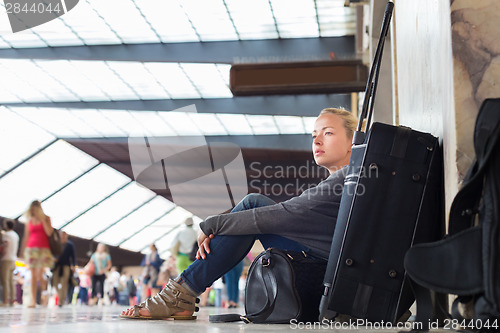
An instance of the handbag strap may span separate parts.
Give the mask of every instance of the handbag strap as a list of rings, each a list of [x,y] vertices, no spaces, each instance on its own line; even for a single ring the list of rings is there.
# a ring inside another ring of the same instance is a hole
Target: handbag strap
[[[275,274],[272,270],[263,265],[263,282],[265,286],[266,298],[267,300],[265,304],[262,309],[252,314],[241,316],[241,319],[247,323],[253,322],[256,323],[260,323],[266,320],[270,316],[274,309],[278,292],[278,287]],[[264,274],[268,275],[270,279],[270,288],[268,288]]]

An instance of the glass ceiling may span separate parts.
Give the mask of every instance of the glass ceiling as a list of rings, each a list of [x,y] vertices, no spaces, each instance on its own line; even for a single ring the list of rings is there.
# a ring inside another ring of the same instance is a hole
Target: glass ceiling
[[[54,226],[74,235],[137,251],[147,252],[150,243],[155,242],[161,254],[169,250],[176,230],[191,213],[138,184],[127,177],[67,143],[63,138],[90,138],[154,136],[302,134],[311,132],[315,117],[172,112],[51,108],[0,107],[0,216],[23,219],[22,215],[32,200],[40,199]],[[354,35],[356,25],[355,8],[344,8],[344,0],[168,0],[80,0],[74,9],[51,22],[14,34],[5,15],[0,22],[0,48],[17,48],[144,43],[197,42],[235,40],[322,37]],[[0,59],[0,104],[7,103],[114,101],[125,100],[230,98],[228,64],[109,61]],[[5,5],[0,1],[0,12],[5,13]],[[195,216],[195,225],[202,220]]]
[[[52,108],[8,107],[13,113],[9,117],[20,116],[31,122],[31,126],[38,125],[54,136],[60,138],[82,138],[163,136],[214,135],[252,135],[275,134],[306,134],[311,133],[315,117],[291,116],[256,115],[200,113],[169,111],[160,112],[154,111],[99,110]]]
[[[137,251],[146,251],[152,240],[158,240],[164,244],[168,243],[169,232],[182,225],[183,221],[192,214],[127,177],[46,131],[40,127],[4,107],[0,107],[0,156],[4,157],[0,161],[0,216],[25,221],[24,213],[32,200],[40,200],[45,211],[50,217],[54,227],[64,230],[70,234],[114,245]],[[201,219],[194,217],[195,223],[199,223]],[[168,250],[169,245],[164,245],[164,249]],[[162,237],[168,237],[167,242]]]
[[[355,9],[344,7],[344,0],[254,0],[250,1],[232,0],[171,0],[167,1],[149,0],[80,0],[76,7],[64,15],[40,26],[17,33],[1,33],[0,38],[0,48],[46,47],[76,45],[97,45],[110,44],[188,42],[288,38],[321,37],[355,35]],[[0,31],[10,32],[9,20],[0,20]],[[0,2],[0,10],[5,13],[4,3]]]
[[[86,101],[109,101],[138,99],[205,98],[231,98],[232,94],[228,86],[230,65],[226,64],[158,63],[152,62],[146,63],[127,61],[98,61],[52,60],[0,59],[0,72],[2,76],[0,83],[0,103],[33,102]]]

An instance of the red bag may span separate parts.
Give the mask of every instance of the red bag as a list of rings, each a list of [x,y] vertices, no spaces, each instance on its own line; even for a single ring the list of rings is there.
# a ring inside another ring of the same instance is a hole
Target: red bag
[[[85,273],[90,276],[93,276],[95,273],[95,265],[92,259],[91,258],[84,268]]]

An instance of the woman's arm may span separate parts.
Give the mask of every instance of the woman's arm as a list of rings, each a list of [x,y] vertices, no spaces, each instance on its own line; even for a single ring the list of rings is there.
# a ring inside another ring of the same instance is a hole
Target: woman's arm
[[[108,255],[107,265],[106,267],[106,271],[110,271],[110,270],[112,266],[112,262],[110,256]]]
[[[47,215],[45,220],[42,220],[42,224],[45,232],[48,237],[50,237],[54,231],[53,227],[52,229],[51,221],[49,215],[48,217]]]
[[[325,222],[329,225],[331,220],[336,218],[341,197],[345,171],[343,169],[336,172],[315,187],[305,191],[300,195],[282,203],[226,214],[211,216],[199,224],[204,236],[198,239],[198,244],[204,242],[209,235],[238,235],[261,234],[277,234],[282,236],[297,235],[308,237],[304,233],[310,232],[317,233],[323,233]]]

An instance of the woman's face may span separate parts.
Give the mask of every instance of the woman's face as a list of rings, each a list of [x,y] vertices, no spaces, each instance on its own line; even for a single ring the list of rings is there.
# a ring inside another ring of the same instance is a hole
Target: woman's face
[[[326,113],[320,115],[315,122],[314,130],[312,134],[313,140],[312,147],[314,158],[317,164],[326,168],[332,173],[338,170],[349,163],[351,149],[352,143],[352,139],[347,137],[343,120],[340,116],[333,114]]]
[[[105,246],[102,244],[98,244],[97,248],[97,252],[99,253],[103,253],[105,250]]]

